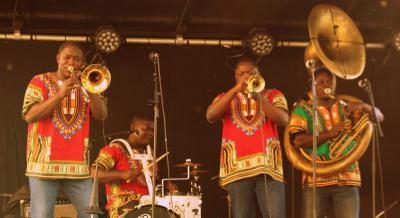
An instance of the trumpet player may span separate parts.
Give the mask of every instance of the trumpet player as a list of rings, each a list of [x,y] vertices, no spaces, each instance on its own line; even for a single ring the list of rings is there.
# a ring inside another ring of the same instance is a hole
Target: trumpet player
[[[355,122],[359,117],[349,117],[350,114],[357,116],[358,112],[372,114],[372,110],[375,110],[379,121],[383,121],[383,115],[378,109],[374,109],[368,104],[361,102],[355,102],[338,100],[335,95],[336,83],[336,78],[327,68],[320,68],[315,72],[316,92],[318,102],[318,106],[317,110],[318,114],[319,132],[320,132],[317,142],[318,146],[317,151],[317,160],[329,160],[333,159],[331,150],[336,138],[341,134],[348,134]],[[316,212],[318,218],[322,218],[328,216],[328,210],[332,201],[333,211],[336,218],[355,218],[359,217],[359,188],[361,185],[361,178],[357,160],[344,170],[333,174],[316,176]],[[302,148],[309,154],[311,154],[313,141],[312,116],[312,96],[310,91],[304,98],[299,100],[291,114],[288,127],[289,137],[293,145],[298,149]],[[304,218],[313,218],[313,176],[303,172],[302,179],[303,186],[302,199],[302,209]],[[348,142],[348,146],[353,146],[357,139]]]
[[[77,76],[72,74],[68,68],[80,69],[83,63],[83,51],[79,44],[72,42],[64,42],[59,47],[56,59],[58,66],[57,70],[37,75],[30,81],[25,93],[22,111],[23,118],[28,124],[27,157],[27,165],[26,174],[29,178],[31,217],[36,218],[48,218],[53,217],[55,201],[58,191],[62,188],[78,212],[78,217],[91,217],[84,212],[89,203],[92,181],[90,177],[88,157],[89,123],[91,114],[97,120],[104,120],[107,116],[107,108],[105,103],[99,95],[88,93],[88,98],[84,98],[81,87],[77,87],[78,83]]]
[[[226,189],[232,200],[233,218],[247,218],[256,217],[256,198],[263,217],[276,217],[285,218],[285,201],[281,149],[278,133],[277,126],[286,126],[288,119],[287,101],[281,91],[274,89],[259,89],[258,86],[263,85],[255,62],[250,59],[242,59],[236,64],[234,73],[236,84],[226,92],[217,96],[209,106],[206,115],[208,122],[213,123],[222,119],[223,125],[220,164],[220,185]],[[258,90],[258,93],[249,93],[253,90]]]

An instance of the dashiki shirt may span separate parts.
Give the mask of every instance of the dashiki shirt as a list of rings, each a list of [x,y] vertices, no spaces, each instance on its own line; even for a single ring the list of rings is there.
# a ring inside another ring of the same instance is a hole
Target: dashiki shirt
[[[296,105],[290,117],[288,128],[290,138],[292,139],[296,134],[303,133],[311,135],[313,131],[312,106],[311,94],[309,93],[305,99],[301,99]],[[326,176],[316,176],[316,186],[319,187],[335,185],[344,186],[342,185],[361,186],[361,177],[358,162],[351,165],[343,172],[337,174]],[[330,109],[323,106],[318,106],[317,110],[318,112],[318,116],[319,132],[325,132],[332,129],[333,125],[345,120],[344,107],[338,100]],[[329,148],[333,141],[329,140],[318,145],[317,152],[317,160],[329,160],[332,153]],[[308,174],[303,173],[303,187],[312,187],[313,183],[313,176]],[[350,142],[348,147],[343,152],[348,151],[357,142],[354,140]],[[312,152],[312,147],[309,147],[304,150],[311,156]]]
[[[223,127],[221,151],[220,162],[220,184],[223,186],[235,181],[263,174],[269,174],[274,180],[283,181],[282,154],[278,135],[277,124],[273,123],[264,113],[261,109],[259,104],[253,96],[243,93],[238,93],[232,100],[230,106],[223,119]],[[277,90],[272,90],[267,97],[272,104],[277,107],[287,111],[287,102],[283,94]],[[222,95],[221,93],[214,101],[218,100]]]
[[[107,199],[107,203],[106,207],[109,211],[110,217],[117,217],[124,212],[119,209],[127,206],[133,202],[134,206],[138,204],[141,196],[149,194],[144,174],[142,172],[138,177],[131,181],[116,181],[110,182],[105,184],[106,190]],[[132,160],[128,152],[125,147],[122,143],[116,142],[104,147],[100,150],[98,158],[94,162],[99,164],[98,166],[106,170],[131,170],[136,171],[143,172],[143,168],[140,160]],[[140,154],[134,148],[133,150],[133,154]]]
[[[60,179],[64,178],[75,179],[89,178],[88,147],[89,124],[90,116],[88,97],[86,93],[79,88],[73,88],[60,102],[49,117],[33,123],[28,124],[27,153],[27,164],[26,175],[41,178],[49,178]],[[36,76],[31,80],[26,90],[23,104],[22,115],[24,116],[34,104],[43,102],[56,94],[62,85],[62,81],[55,81],[52,76],[53,73],[45,73]]]

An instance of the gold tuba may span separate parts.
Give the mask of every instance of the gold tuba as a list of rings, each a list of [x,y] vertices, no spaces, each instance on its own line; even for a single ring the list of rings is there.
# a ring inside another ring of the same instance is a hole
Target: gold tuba
[[[100,64],[92,64],[84,68],[80,77],[81,82],[84,89],[89,92],[98,94],[104,92],[109,86],[111,82],[111,75],[107,67]],[[67,69],[73,74],[74,70],[72,66],[71,66]]]
[[[364,69],[365,63],[365,49],[362,37],[355,24],[347,14],[340,9],[334,6],[326,4],[322,4],[313,8],[310,14],[308,22],[309,32],[311,40],[305,51],[304,57],[304,61],[314,60],[315,64],[315,70],[322,67],[326,67],[335,75],[345,79],[354,79],[361,75]],[[367,149],[371,138],[373,129],[372,124],[369,119],[368,114],[364,114],[356,119],[350,132],[343,132],[330,143],[329,150],[330,154],[328,159],[318,158],[316,162],[316,174],[320,176],[334,174],[345,170],[362,156]],[[295,147],[292,143],[289,132],[294,125],[290,121],[284,132],[284,142],[285,152],[288,159],[294,167],[303,172],[309,174],[313,174],[313,168],[312,157],[303,149]],[[359,102],[360,100],[350,96],[338,96],[338,100],[343,100],[349,102]]]

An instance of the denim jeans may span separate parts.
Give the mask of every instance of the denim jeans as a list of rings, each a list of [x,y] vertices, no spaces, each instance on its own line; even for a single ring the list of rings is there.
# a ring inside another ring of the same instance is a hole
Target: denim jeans
[[[84,179],[42,179],[33,177],[29,177],[30,195],[31,202],[30,200],[31,218],[52,218],[54,215],[54,206],[60,187],[62,187],[64,192],[67,196],[74,206],[78,213],[79,218],[87,218],[91,217],[90,214],[86,214],[84,211],[88,206],[89,204],[92,186],[92,178]]]
[[[233,182],[227,185],[226,186],[228,193],[231,198],[233,217],[236,218],[252,218],[256,217],[256,204],[257,202],[264,218],[286,218],[285,205],[285,190],[284,183],[277,181],[266,175],[259,175],[257,176],[248,178]]]
[[[359,188],[355,186],[327,186],[325,187],[317,187],[316,192],[317,197],[316,204],[317,218],[322,218],[328,215],[329,207],[332,203],[333,207],[332,208],[336,218],[359,218]],[[303,218],[313,218],[313,188],[307,186],[303,191]]]

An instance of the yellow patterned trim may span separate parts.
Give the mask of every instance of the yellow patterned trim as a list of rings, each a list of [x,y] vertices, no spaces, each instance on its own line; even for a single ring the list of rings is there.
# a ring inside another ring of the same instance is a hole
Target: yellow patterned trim
[[[277,94],[273,97],[272,101],[274,105],[275,106],[283,109],[287,111],[288,111],[288,106],[287,101],[283,94]]]
[[[64,163],[60,164],[52,163],[38,163],[28,162],[27,164],[27,168],[26,175],[35,177],[44,178],[86,178],[90,177],[88,165],[86,163],[78,164],[72,164]]]
[[[253,154],[243,157],[237,158],[236,153],[234,142],[230,140],[223,140],[220,167],[220,185],[223,186],[232,182],[242,179],[251,177],[256,176],[260,174],[266,174],[270,175],[274,179],[282,182],[284,181],[281,154],[280,146],[279,141],[275,140],[270,140],[268,143],[266,154],[262,153],[263,152]]]

